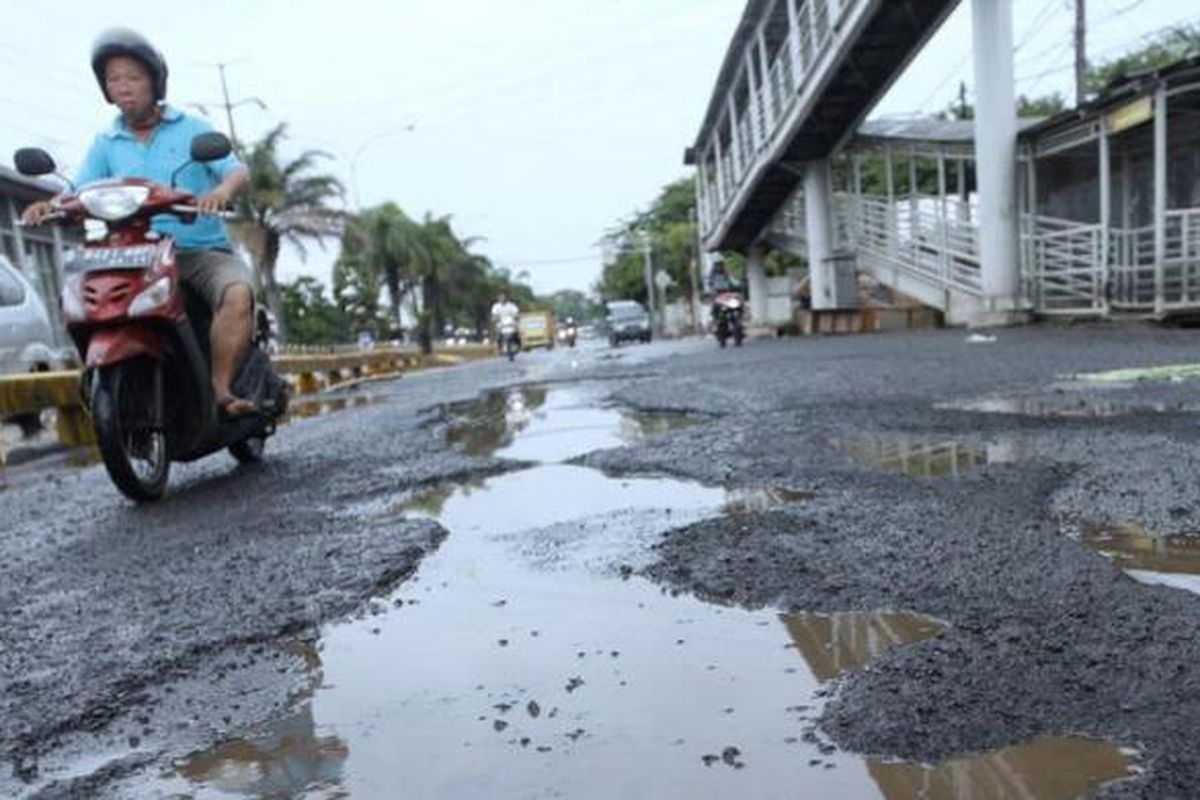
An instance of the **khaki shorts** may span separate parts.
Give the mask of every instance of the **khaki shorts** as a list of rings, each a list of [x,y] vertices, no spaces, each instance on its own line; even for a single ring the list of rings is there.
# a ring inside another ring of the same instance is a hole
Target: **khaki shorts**
[[[252,296],[254,290],[253,277],[249,268],[235,254],[222,250],[209,249],[199,250],[177,251],[176,262],[181,280],[194,292],[214,311],[219,307],[227,287],[238,284],[244,284],[250,289]]]

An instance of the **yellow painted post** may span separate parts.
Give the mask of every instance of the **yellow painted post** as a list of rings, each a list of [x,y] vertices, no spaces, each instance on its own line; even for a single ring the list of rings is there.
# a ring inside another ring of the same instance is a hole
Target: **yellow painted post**
[[[319,386],[314,373],[310,371],[300,372],[297,382],[299,394],[313,394],[319,392]]]
[[[74,446],[92,446],[96,444],[96,439],[90,416],[83,407],[77,406],[63,407],[57,408],[57,418],[56,429],[59,442],[65,445]]]

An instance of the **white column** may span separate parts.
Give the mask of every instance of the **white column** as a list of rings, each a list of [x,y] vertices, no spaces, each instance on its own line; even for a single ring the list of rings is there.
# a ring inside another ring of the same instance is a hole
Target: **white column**
[[[1017,126],[1014,90],[1012,0],[972,0],[974,68],[977,91],[977,102],[975,132],[977,177],[980,202],[980,254],[983,293],[992,310],[1006,312],[1017,309],[1020,288],[1016,204]]]
[[[1167,129],[1167,97],[1165,87],[1160,85],[1156,92],[1154,100],[1154,203],[1153,207],[1154,219],[1154,267],[1155,313],[1160,314],[1164,311],[1165,293],[1166,223],[1167,199],[1167,148],[1168,144]]]
[[[831,187],[832,181],[829,160],[823,159],[806,164],[804,183],[807,243],[812,303],[813,310],[835,308],[833,277],[827,260],[832,254],[831,197]]]
[[[1102,116],[1100,123],[1098,150],[1099,166],[1098,174],[1100,205],[1100,238],[1097,249],[1100,262],[1098,266],[1095,287],[1096,295],[1094,302],[1096,306],[1107,308],[1108,304],[1107,289],[1109,283],[1110,265],[1109,243],[1112,218],[1111,205],[1111,166],[1110,143],[1106,120]]]
[[[764,251],[761,246],[756,245],[751,247],[748,253],[746,264],[746,275],[749,294],[749,304],[750,320],[753,325],[761,327],[767,324],[767,283],[765,271]]]

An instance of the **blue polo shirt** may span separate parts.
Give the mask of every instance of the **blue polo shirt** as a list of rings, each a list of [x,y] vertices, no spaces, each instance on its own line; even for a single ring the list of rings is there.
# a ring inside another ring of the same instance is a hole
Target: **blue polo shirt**
[[[137,177],[169,186],[173,172],[190,159],[191,140],[195,135],[214,130],[207,121],[188,115],[170,106],[164,106],[160,122],[146,140],[139,140],[125,123],[123,115],[119,115],[111,127],[96,136],[75,178],[76,186],[103,179]],[[152,221],[152,229],[174,238],[180,249],[229,248],[229,242],[224,222],[215,216],[201,216],[191,223],[185,223],[173,215],[158,215]],[[198,197],[211,190],[232,170],[241,166],[241,162],[232,154],[217,162],[191,164],[179,173],[175,186]]]

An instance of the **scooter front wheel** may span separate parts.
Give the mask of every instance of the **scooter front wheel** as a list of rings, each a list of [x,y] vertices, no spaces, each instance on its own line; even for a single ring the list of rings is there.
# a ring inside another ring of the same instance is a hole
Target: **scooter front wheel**
[[[140,502],[161,499],[167,485],[170,465],[165,434],[153,421],[158,417],[155,407],[155,363],[140,360],[120,363],[100,368],[95,377],[92,399],[93,425],[102,459],[110,478],[121,492],[131,499]]]

